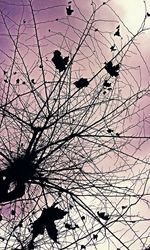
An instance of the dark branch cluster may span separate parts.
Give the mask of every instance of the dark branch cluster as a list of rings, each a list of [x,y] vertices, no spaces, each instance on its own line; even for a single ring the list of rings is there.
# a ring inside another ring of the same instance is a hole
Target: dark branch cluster
[[[26,185],[29,181],[33,182],[37,179],[41,185],[44,180],[43,176],[40,172],[39,167],[37,163],[37,156],[35,152],[34,151],[30,153],[27,152],[18,156],[8,160],[9,161],[5,163],[6,167],[5,170],[1,170],[0,173],[0,202],[3,202],[15,200],[22,197],[25,193],[25,189]],[[13,186],[12,190],[10,190],[11,184],[13,184]]]

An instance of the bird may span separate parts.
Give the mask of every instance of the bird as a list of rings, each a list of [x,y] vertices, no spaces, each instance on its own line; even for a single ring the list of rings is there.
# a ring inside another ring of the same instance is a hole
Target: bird
[[[68,56],[64,58],[61,56],[61,52],[59,50],[55,50],[54,53],[54,57],[53,55],[52,61],[54,64],[57,70],[58,68],[59,72],[61,72],[65,70],[66,70],[66,66],[67,66],[69,60],[69,56]]]

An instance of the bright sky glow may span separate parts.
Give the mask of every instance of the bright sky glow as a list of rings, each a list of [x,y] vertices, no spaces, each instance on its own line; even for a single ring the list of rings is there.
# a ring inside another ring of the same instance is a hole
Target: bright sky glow
[[[123,13],[123,17],[122,18],[125,24],[131,31],[135,33],[139,28],[144,18],[145,14],[145,8],[144,1],[140,0],[114,0],[115,5],[117,5],[120,9],[120,14]]]

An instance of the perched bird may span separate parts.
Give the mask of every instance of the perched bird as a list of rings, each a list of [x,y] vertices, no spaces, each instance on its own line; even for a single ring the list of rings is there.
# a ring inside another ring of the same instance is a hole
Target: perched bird
[[[69,58],[68,56],[64,58],[61,56],[61,52],[59,50],[55,50],[54,53],[54,57],[53,55],[52,61],[55,65],[56,69],[60,70],[58,71],[61,72],[63,71],[66,70],[66,67],[68,63],[69,59]]]

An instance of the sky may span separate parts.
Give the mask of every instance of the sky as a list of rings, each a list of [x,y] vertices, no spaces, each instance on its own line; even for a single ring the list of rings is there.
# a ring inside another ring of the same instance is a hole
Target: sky
[[[58,76],[52,63],[53,51],[59,49],[64,57],[67,56],[72,57],[78,47],[82,33],[88,26],[90,35],[80,48],[75,58],[72,68],[72,80],[74,81],[82,77],[86,77],[94,80],[90,82],[94,86],[105,79],[105,73],[98,73],[105,63],[114,58],[116,64],[123,59],[123,65],[121,69],[121,77],[119,84],[113,79],[114,86],[118,86],[118,90],[114,93],[114,99],[118,98],[122,95],[123,100],[130,94],[149,85],[149,78],[150,74],[149,63],[150,58],[149,54],[150,24],[150,17],[145,18],[145,26],[146,30],[142,32],[135,39],[130,47],[124,45],[141,29],[147,12],[150,13],[150,5],[149,1],[137,0],[114,0],[106,1],[103,5],[103,1],[95,0],[93,6],[89,0],[81,0],[71,1],[72,15],[67,16],[66,9],[69,5],[67,0],[33,0],[32,4],[34,11],[37,28],[37,34],[35,32],[32,11],[27,0],[0,0],[0,8],[1,12],[0,25],[0,70],[1,79],[4,78],[4,70],[10,74],[12,83],[19,79],[23,82],[27,82],[28,80],[24,72],[28,72],[31,79],[34,79],[39,87],[42,81],[41,64],[36,37],[38,33],[40,49],[46,74],[46,79],[53,81],[57,80]],[[139,102],[138,107],[134,107],[127,121],[120,122],[118,117],[113,125],[116,132],[121,133],[122,128],[127,135],[136,135],[140,134],[149,136],[150,132],[149,127],[150,120],[149,113],[149,98],[147,96]],[[137,158],[140,157],[146,158],[149,151],[149,141],[145,142],[138,140],[140,146],[137,150],[137,140],[130,143],[123,148],[125,153],[134,154]],[[99,163],[100,168],[104,168],[104,162],[107,170],[113,165],[117,164],[121,168],[127,157],[123,156],[121,160],[117,158],[113,159],[110,157]],[[23,84],[22,88],[18,86],[3,92],[11,98],[15,97],[15,93],[22,93],[28,90],[28,86]],[[37,104],[31,96],[26,100],[22,99],[22,109],[25,102],[27,108],[32,108],[35,112]],[[144,188],[138,181],[138,175],[141,170],[141,165],[137,164],[135,170],[137,181],[134,187],[136,190]],[[87,19],[92,15],[93,9],[99,7],[95,15],[96,22],[90,26],[90,21],[87,27]],[[125,49],[117,57],[110,51],[110,47],[115,44],[118,50]],[[136,207],[135,212],[142,211],[142,215],[148,210],[142,203]],[[19,53],[16,57],[15,44],[18,37],[18,43]],[[113,36],[119,25],[120,36]],[[108,246],[104,242],[103,250],[108,250]],[[5,83],[1,83],[1,88],[5,89]],[[129,185],[128,180],[122,184]],[[40,94],[45,93],[43,87]],[[128,176],[132,174],[130,169]],[[135,231],[139,227],[135,225]],[[13,65],[14,56],[16,60]],[[91,92],[89,87],[87,93]],[[127,160],[128,164],[133,163]],[[129,184],[132,186],[132,179]],[[125,116],[122,112],[121,117]],[[120,202],[119,206],[124,205]],[[97,77],[93,78],[96,73]],[[139,108],[142,110],[138,113]]]

